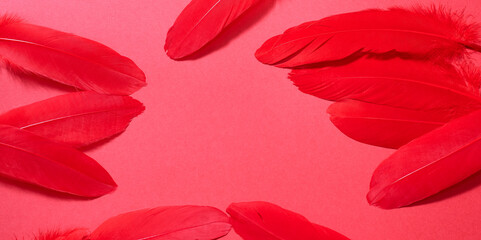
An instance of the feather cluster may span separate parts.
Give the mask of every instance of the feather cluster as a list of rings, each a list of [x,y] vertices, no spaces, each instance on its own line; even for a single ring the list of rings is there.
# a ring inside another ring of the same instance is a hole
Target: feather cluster
[[[98,197],[113,191],[117,186],[111,176],[93,159],[84,154],[80,149],[123,132],[127,127],[132,119],[144,111],[143,104],[127,95],[131,94],[145,85],[145,75],[132,61],[100,43],[67,33],[27,23],[16,18],[5,16],[0,19],[0,55],[7,68],[20,75],[27,75],[41,80],[50,79],[85,91],[70,93],[34,103],[11,110],[0,115],[0,175],[9,178],[33,184],[56,191],[84,197]],[[68,236],[60,239],[70,239]]]
[[[179,206],[159,207],[151,209],[146,209],[125,213],[108,219],[91,233],[84,229],[76,229],[62,232],[54,231],[39,235],[35,240],[140,240],[144,239],[161,240],[210,240],[219,239],[227,235],[232,227],[244,240],[297,240],[301,239],[318,240],[349,240],[348,238],[328,228],[310,222],[303,216],[267,202],[246,202],[244,203],[232,203],[227,210],[230,217],[220,210],[213,207],[203,206]]]
[[[481,169],[477,155],[481,150],[478,145],[481,128],[476,124],[481,118],[480,74],[470,59],[471,54],[481,52],[480,41],[477,24],[466,22],[462,14],[439,9],[424,10],[420,9],[410,10],[395,8],[387,10],[374,9],[331,16],[317,21],[308,22],[287,30],[282,34],[267,40],[255,53],[260,62],[278,67],[293,68],[289,77],[301,92],[334,102],[328,109],[333,124],[346,135],[360,142],[388,148],[400,149],[382,163],[373,174],[368,199],[369,203],[384,208],[394,208],[409,205],[432,195],[461,181]]]

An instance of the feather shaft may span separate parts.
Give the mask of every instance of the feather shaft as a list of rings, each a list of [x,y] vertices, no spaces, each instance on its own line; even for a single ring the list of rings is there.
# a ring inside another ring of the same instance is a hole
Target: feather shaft
[[[363,58],[344,66],[315,69],[303,69],[293,70],[289,77],[302,92],[330,101],[338,101],[349,99],[401,108],[421,110],[430,109],[450,109],[453,115],[460,116],[473,111],[481,107],[481,100],[478,89],[473,86],[478,79],[473,79],[460,73],[454,68],[444,68],[428,62],[407,60],[396,58],[385,60],[370,58]]]
[[[373,104],[352,100],[347,100],[334,103],[327,109],[331,121],[339,130],[349,137],[357,141],[371,145],[389,148],[398,148],[415,139],[443,125],[451,120],[449,110],[425,110],[421,111],[390,107],[389,106]]]
[[[452,59],[466,54],[466,48],[480,52],[478,27],[474,24],[470,24],[456,14],[447,12],[442,9],[426,10],[410,10],[395,8],[388,10],[374,9],[336,15],[319,20],[305,23],[287,30],[282,34],[269,39],[256,52],[257,59],[263,63],[283,67],[296,67],[310,64],[340,60],[357,53],[375,53],[382,54],[396,52],[418,57],[435,57]]]
[[[478,123],[481,118],[481,110],[480,110],[454,120],[441,127],[414,140],[401,148],[381,163],[374,172],[371,180],[370,189],[367,198],[370,204],[388,209],[406,206],[437,193],[463,180],[481,169],[481,162],[479,158],[481,151],[481,128]]]
[[[14,109],[0,115],[0,124],[14,126],[51,140],[69,145],[77,148],[86,146],[107,138],[124,131],[134,117],[143,112],[144,106],[136,100],[128,96],[111,96],[99,94],[92,92],[77,92],[54,97],[52,98]]]
[[[75,35],[31,24],[4,16],[0,21],[0,56],[11,66],[12,70],[25,72],[34,76],[42,76],[77,88],[94,91],[105,94],[129,95],[146,85],[144,74],[133,61],[121,55],[104,45]]]
[[[192,0],[185,8],[178,17],[168,33],[164,48],[168,56],[173,59],[181,59],[197,51],[213,39],[225,29],[229,25],[247,10],[260,0]]]
[[[146,239],[153,240],[168,240],[172,239],[187,240],[193,239],[204,240],[210,240],[217,239],[227,234],[231,228],[227,215],[221,211],[213,207],[193,206],[175,206],[173,207],[161,207],[150,209],[140,210],[119,215],[109,219],[100,225],[97,229],[93,231],[90,237],[91,240],[142,240]]]
[[[0,174],[10,178],[30,183],[57,191],[85,197],[98,197],[113,191],[117,186],[111,177],[95,160],[80,152],[72,148],[65,145],[55,143],[26,131],[13,127],[0,124]]]

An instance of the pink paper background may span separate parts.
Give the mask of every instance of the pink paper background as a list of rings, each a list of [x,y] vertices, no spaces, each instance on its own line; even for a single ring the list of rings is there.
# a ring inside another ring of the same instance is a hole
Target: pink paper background
[[[268,1],[251,11],[205,51],[210,54],[193,61],[176,62],[169,59],[162,50],[167,31],[179,13],[190,0],[48,0],[1,0],[0,12],[15,14],[33,23],[77,34],[103,43],[131,58],[145,71],[149,85],[133,96],[146,104],[147,111],[134,121],[125,133],[106,144],[90,150],[88,154],[98,160],[111,174],[120,186],[114,193],[95,200],[88,201],[51,195],[0,180],[0,235],[2,239],[29,237],[40,230],[75,227],[93,228],[107,218],[123,212],[155,206],[192,204],[214,206],[224,210],[230,202],[260,200],[269,201],[302,214],[312,221],[336,230],[353,239],[391,240],[412,239],[481,239],[481,187],[481,174],[476,175],[463,183],[428,200],[417,206],[388,211],[369,206],[365,199],[371,174],[379,162],[393,151],[358,143],[348,138],[332,126],[325,111],[329,103],[301,93],[286,78],[288,71],[260,64],[253,56],[255,50],[268,38],[292,26],[333,14],[370,8],[419,4],[428,5],[434,2],[393,0],[279,0],[274,4]],[[58,86],[13,77],[2,70],[0,84],[2,91],[0,111],[50,97],[63,92]],[[463,9],[475,19],[480,20],[481,1],[465,0],[450,1],[446,0],[433,3],[443,3],[455,9]],[[241,239],[232,233],[225,239]]]

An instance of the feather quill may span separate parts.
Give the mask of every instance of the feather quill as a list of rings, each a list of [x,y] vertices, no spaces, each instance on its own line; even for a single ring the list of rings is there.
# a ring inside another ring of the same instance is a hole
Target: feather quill
[[[416,139],[402,147],[379,165],[373,174],[367,199],[370,204],[387,209],[395,208],[409,205],[441,191],[463,180],[481,169],[481,162],[479,157],[481,153],[481,128],[479,124],[481,117],[481,110],[480,110],[454,120],[439,128]]]
[[[420,57],[454,58],[464,55],[470,49],[480,52],[481,50],[477,25],[467,23],[461,14],[448,12],[442,9],[426,10],[409,10],[397,8],[387,10],[367,10],[336,15],[319,20],[305,23],[287,30],[282,34],[268,40],[256,51],[256,57],[260,62],[281,67],[296,67],[316,63],[340,60],[357,53],[390,53],[395,52]]]
[[[144,73],[137,67],[133,61],[121,55],[104,45],[75,35],[27,23],[11,17],[4,16],[0,20],[0,57],[10,65],[15,70],[19,70],[37,76],[41,76],[78,88],[108,94],[129,95],[146,85]]]
[[[334,103],[328,108],[327,113],[330,114],[330,120],[339,130],[349,137],[357,141],[371,145],[389,148],[398,148],[415,139],[443,125],[451,120],[449,110],[412,110],[367,103],[353,100],[346,100],[340,102]]]
[[[99,197],[115,190],[117,186],[109,174],[93,159],[75,149],[62,144],[58,144],[23,130],[13,127],[4,125],[0,125],[0,175],[14,179],[30,183],[57,191],[85,197]]]
[[[252,6],[260,0],[192,0],[180,14],[173,25],[168,32],[164,48],[168,56],[173,59],[181,59],[193,53],[201,48],[217,36],[224,29]]]
[[[295,240],[301,239],[318,240],[349,240],[346,237],[330,229],[311,223],[304,217],[298,214],[282,208],[273,204],[265,202],[247,202],[245,203],[234,203],[229,206],[227,210],[231,217],[231,222],[234,229],[244,240]]]
[[[481,99],[479,95],[479,90],[472,86],[479,79],[459,73],[455,67],[445,68],[428,62],[407,60],[396,58],[385,60],[381,60],[373,58],[363,58],[344,66],[315,69],[297,69],[292,71],[289,77],[302,92],[330,101],[338,101],[349,99],[401,108],[421,110],[432,109],[450,109],[449,113],[454,117],[463,115],[481,107]]]
[[[195,206],[176,206],[174,207],[161,207],[136,211],[123,214],[109,219],[100,225],[90,236],[89,240],[142,240],[146,239],[153,240],[169,240],[173,239],[184,240],[210,240],[217,239],[224,236],[230,231],[231,227],[228,216],[221,211],[213,207]]]
[[[111,96],[99,94],[92,92],[77,92],[58,96],[28,105],[14,109],[0,115],[0,124],[14,126],[51,140],[69,145],[77,148],[85,146],[110,137],[124,131],[132,119],[144,111],[144,106],[138,101],[128,96]]]

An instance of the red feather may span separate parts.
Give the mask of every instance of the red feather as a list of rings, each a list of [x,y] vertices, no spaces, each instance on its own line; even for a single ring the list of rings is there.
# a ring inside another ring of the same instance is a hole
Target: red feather
[[[192,0],[177,18],[174,24],[169,30],[164,47],[168,56],[173,59],[180,59],[197,51],[213,39],[224,29],[248,9],[260,0]]]
[[[370,188],[367,198],[370,204],[389,209],[399,207],[406,206],[430,196],[463,180],[481,169],[481,128],[479,124],[481,117],[481,109],[468,115],[454,120],[439,128],[405,145],[379,165],[372,177]]]
[[[290,78],[301,91],[326,100],[337,101],[348,99],[402,108],[423,110],[430,109],[444,109],[448,108],[452,118],[466,114],[481,107],[481,100],[477,83],[478,79],[458,73],[454,68],[443,68],[428,62],[407,60],[396,58],[385,60],[363,58],[342,67],[333,67],[317,69],[304,69],[291,71]]]
[[[9,125],[17,127],[28,131],[40,136],[76,147],[82,147],[112,136],[124,131],[134,117],[143,112],[144,106],[136,100],[128,96],[111,96],[99,94],[92,92],[78,92],[55,97],[11,110],[5,113],[0,115],[0,124]]]
[[[317,224],[313,224],[318,234],[321,238],[319,239],[326,240],[348,240],[350,239],[341,234],[333,230],[323,226]]]
[[[141,240],[145,239],[154,240],[169,240],[173,239],[184,240],[210,240],[217,239],[224,236],[230,231],[231,227],[228,216],[221,211],[213,207],[193,206],[178,206],[174,207],[161,207],[136,211],[123,214],[112,218],[106,221],[93,231],[89,239],[92,240]]]
[[[35,237],[35,240],[88,240],[87,237],[89,233],[86,229],[72,229],[74,230],[64,231],[63,232],[55,231],[49,232],[38,235],[40,236]]]
[[[14,127],[4,125],[0,125],[0,174],[7,177],[27,182],[58,191],[86,197],[98,197],[113,191],[117,186],[111,177],[95,160],[80,152],[72,148],[65,145],[55,143],[26,131],[18,129]]]
[[[298,214],[269,203],[263,202],[249,202],[247,203],[234,203],[229,206],[227,211],[231,216],[231,222],[234,229],[243,239],[248,240],[297,240],[301,239],[318,240],[346,240],[349,239],[336,232],[327,228],[311,223],[304,217]]]
[[[16,69],[44,77],[72,86],[82,89],[95,91],[101,93],[125,95],[131,94],[146,85],[144,73],[129,59],[119,54],[113,50],[99,43],[70,34],[39,26],[30,24],[8,17],[3,17],[0,21],[0,56]]]
[[[274,37],[265,42],[256,52],[257,59],[263,63],[284,67],[293,67],[316,63],[340,60],[357,53],[388,53],[393,51],[420,57],[424,56],[455,57],[463,55],[467,49],[473,49],[477,51],[481,51],[476,25],[466,23],[461,14],[450,13],[440,10],[425,11],[421,10],[412,11],[401,9],[392,9],[388,10],[368,10],[331,16],[317,21],[308,22],[289,29],[282,34]]]
[[[443,125],[451,120],[449,110],[425,110],[421,111],[390,107],[389,106],[373,104],[352,100],[347,100],[332,104],[327,111],[331,116],[330,118],[333,124],[342,132],[351,138],[360,142],[372,145],[389,148],[399,148],[412,140],[421,136]]]

